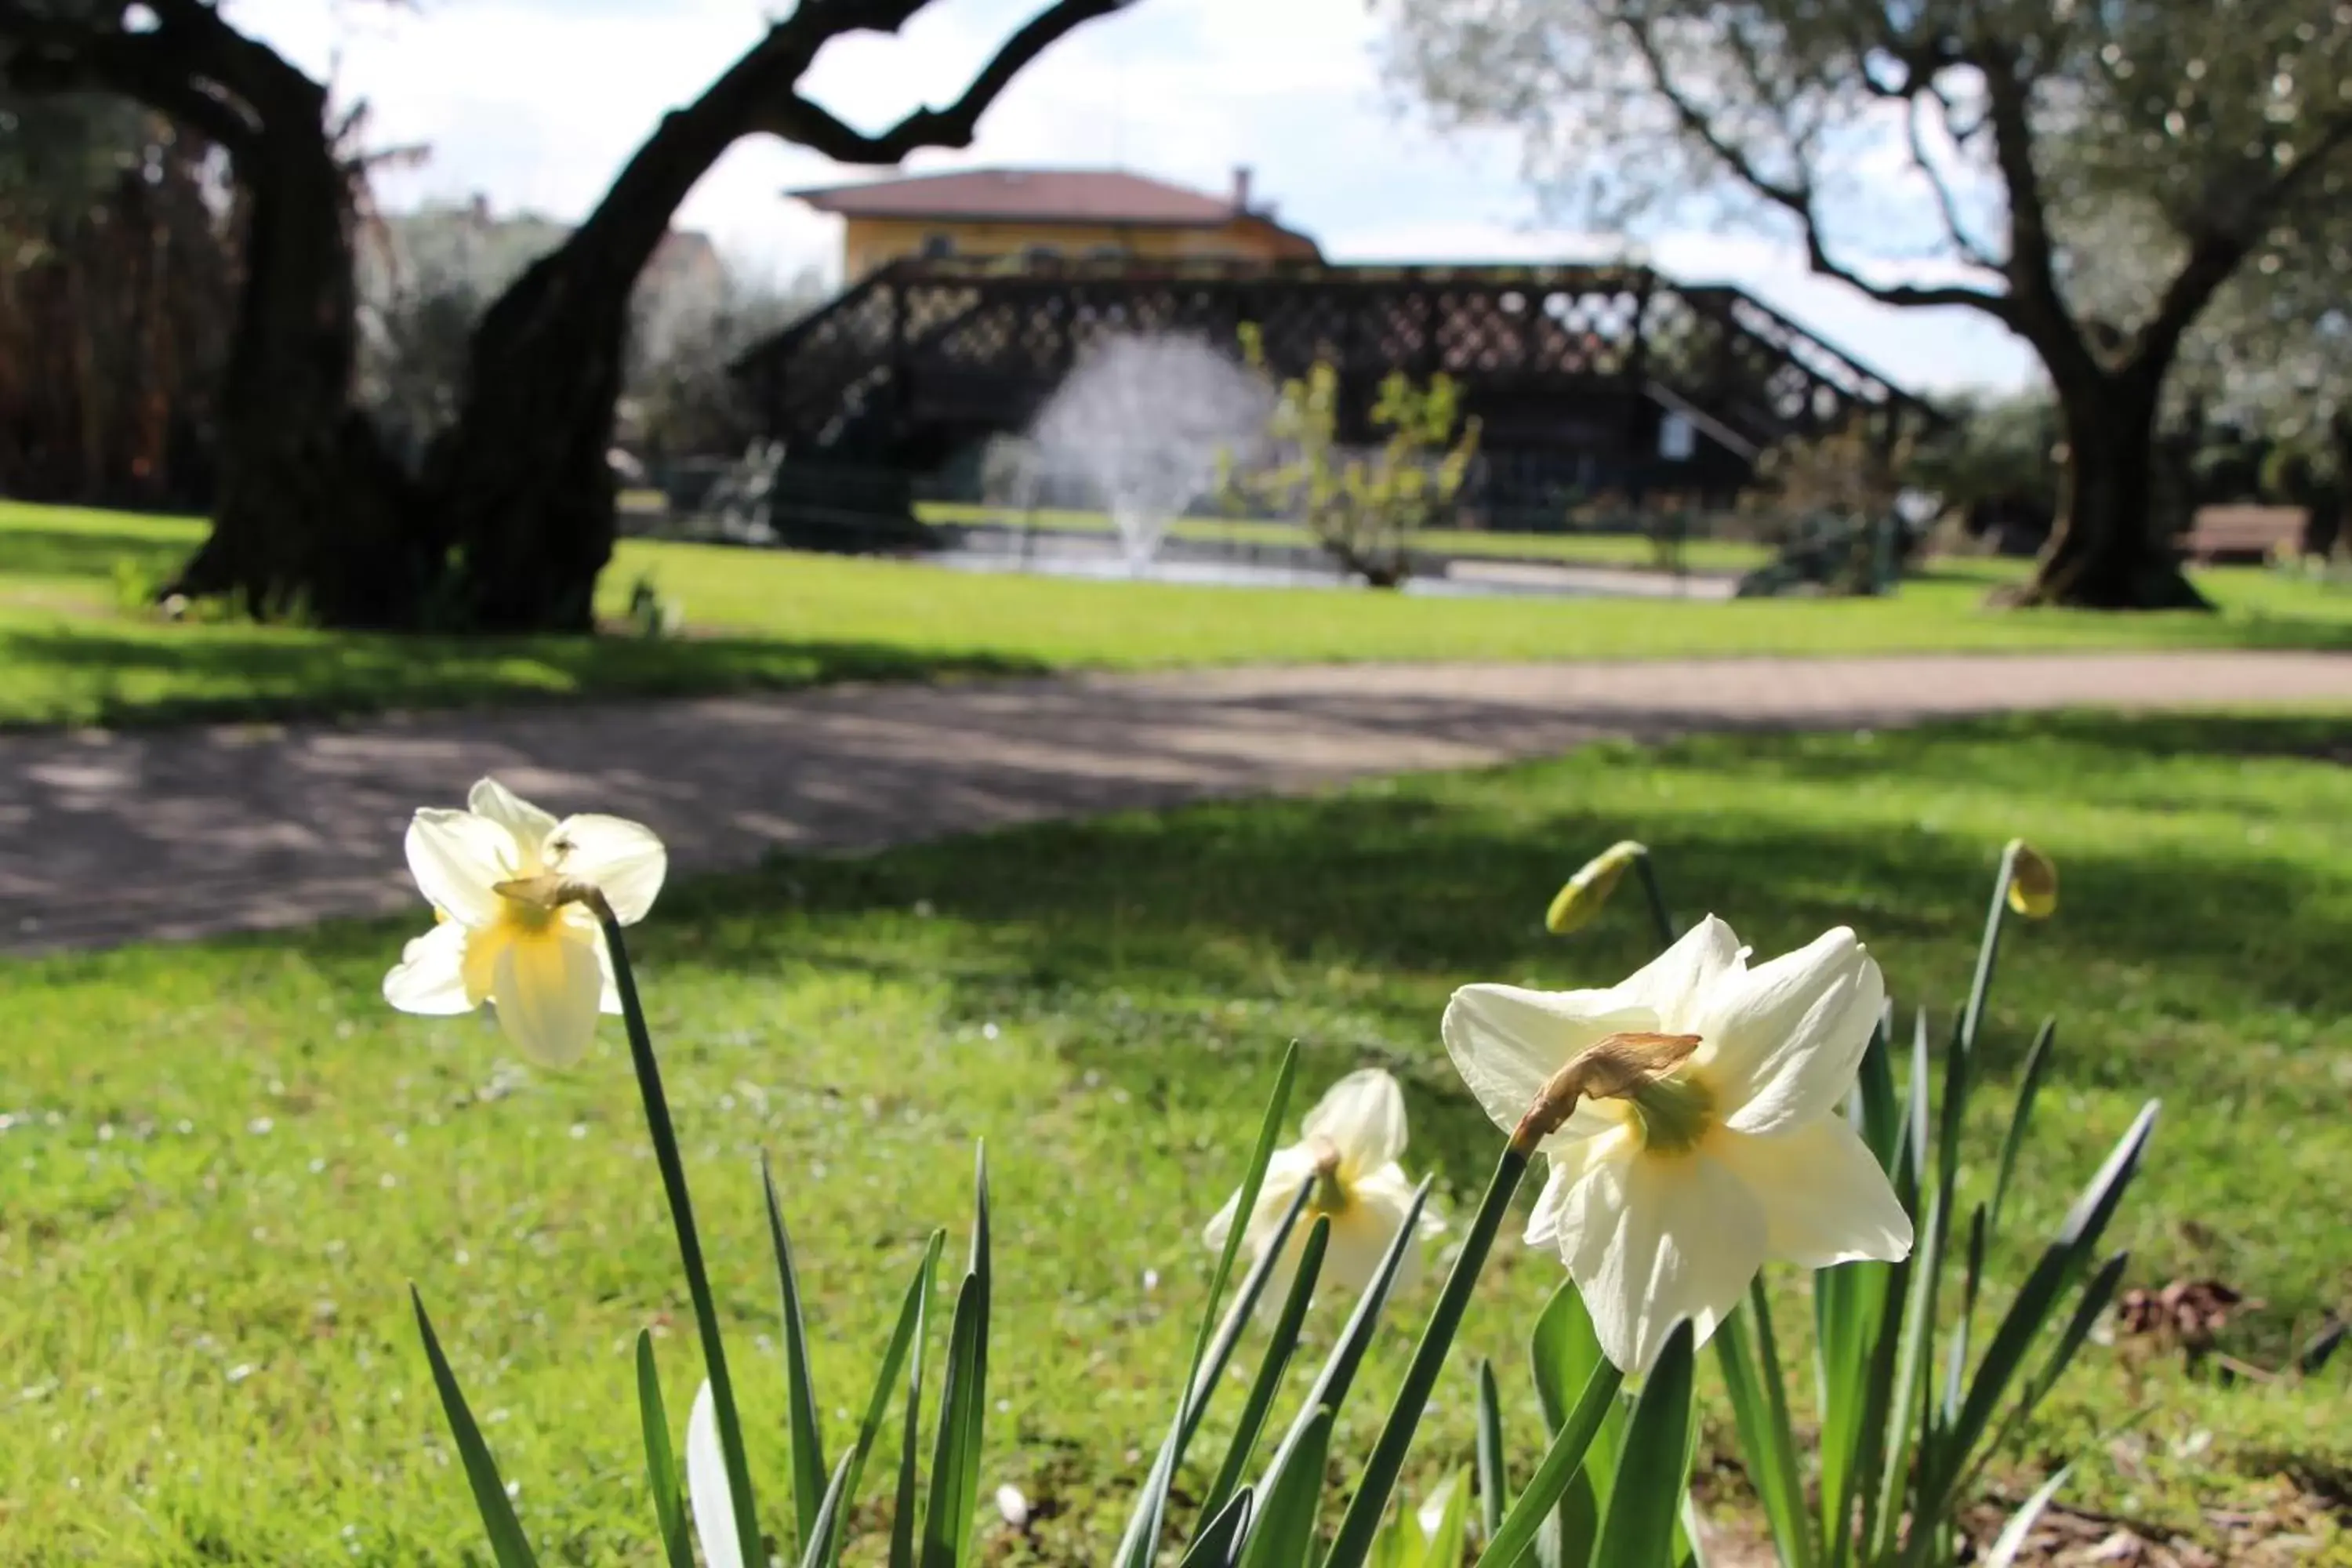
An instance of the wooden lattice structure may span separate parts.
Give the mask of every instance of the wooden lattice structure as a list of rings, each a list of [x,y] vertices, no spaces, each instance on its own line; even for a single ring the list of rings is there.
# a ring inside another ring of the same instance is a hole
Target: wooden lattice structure
[[[1685,285],[1637,267],[1392,267],[1248,263],[1024,263],[944,258],[894,262],[748,353],[737,363],[774,434],[795,454],[933,472],[991,435],[1023,430],[1089,344],[1114,333],[1177,332],[1233,345],[1244,322],[1260,329],[1269,368],[1288,375],[1327,360],[1341,373],[1345,439],[1370,439],[1366,418],[1381,379],[1396,369],[1422,378],[1443,371],[1463,384],[1465,409],[1482,421],[1483,504],[1494,510],[1550,510],[1577,496],[1674,493],[1722,499],[1746,485],[1758,452],[1788,438],[1826,434],[1861,418],[1887,441],[1937,417],[1926,404],[1737,288]],[[1686,428],[1685,456],[1661,455],[1662,427],[1673,417]]]

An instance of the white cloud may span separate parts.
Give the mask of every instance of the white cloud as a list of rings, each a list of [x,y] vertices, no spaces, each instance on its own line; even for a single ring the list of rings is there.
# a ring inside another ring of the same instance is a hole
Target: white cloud
[[[1066,38],[1006,90],[968,152],[918,153],[911,170],[983,164],[1120,165],[1203,189],[1224,189],[1235,163],[1254,164],[1256,191],[1339,259],[1581,258],[1614,248],[1607,240],[1540,227],[1510,139],[1491,134],[1441,139],[1387,101],[1377,64],[1378,25],[1362,0],[1151,0]],[[393,205],[485,194],[499,210],[527,208],[568,220],[583,215],[667,109],[690,100],[758,37],[765,23],[753,0],[464,0],[413,12],[334,0],[232,0],[231,16],[314,72],[332,75],[340,100],[368,101],[374,145],[429,144],[423,168],[384,174],[380,193]],[[1994,324],[1962,312],[1889,311],[1806,271],[1799,250],[1762,240],[1677,232],[1651,237],[1646,254],[1668,274],[1738,283],[1900,381],[1924,388],[2021,382],[2031,374],[2031,355]],[[803,89],[849,122],[877,130],[920,103],[944,104],[1041,0],[936,0],[898,37],[854,36],[821,55]],[[762,138],[738,144],[709,171],[681,206],[679,223],[712,233],[738,268],[775,277],[835,264],[838,226],[782,196],[784,188],[863,176],[803,150]]]

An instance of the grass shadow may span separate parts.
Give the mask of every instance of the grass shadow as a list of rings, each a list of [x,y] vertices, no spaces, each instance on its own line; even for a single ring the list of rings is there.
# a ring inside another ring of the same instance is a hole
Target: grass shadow
[[[1492,1137],[1444,1063],[1433,1026],[1452,984],[1474,978],[1559,986],[1609,984],[1647,959],[1650,940],[1631,907],[1566,942],[1543,932],[1539,915],[1559,879],[1591,849],[1629,835],[1652,841],[1685,919],[1712,908],[1766,955],[1844,922],[1864,931],[1903,1008],[1927,1004],[1937,1041],[1965,994],[2005,817],[2053,824],[2066,900],[2059,921],[2011,928],[1984,1044],[1987,1074],[2008,1082],[2042,1015],[2061,1016],[2068,1091],[2262,1105],[2292,1115],[2300,1078],[2268,1085],[2248,1061],[2208,1047],[2217,1031],[2264,1030],[2278,1052],[2352,1012],[2352,969],[2339,963],[2328,910],[2347,902],[2335,868],[2269,851],[2259,837],[2155,833],[2192,797],[2207,818],[2254,825],[2293,816],[2292,800],[2238,799],[2231,748],[2297,745],[2315,732],[2309,720],[2168,721],[2137,736],[2134,721],[2058,717],[1952,726],[1899,737],[1715,737],[1657,748],[1597,747],[1559,763],[1374,784],[1297,802],[1222,805],[1010,830],[855,859],[784,857],[759,875],[706,881],[681,891],[697,932],[687,962],[747,972],[810,963],[934,984],[960,1023],[1025,1017],[1058,1034],[1074,1065],[1116,1079],[1145,1104],[1169,1094],[1245,1101],[1282,1037],[1300,1038],[1311,1081],[1370,1058],[1396,1068],[1414,1100],[1416,1139],[1457,1186],[1483,1178]],[[2287,785],[2347,792],[2331,770],[2287,761]],[[1853,804],[1874,787],[1907,821]]]
[[[625,699],[786,689],[854,680],[893,681],[1045,674],[1043,662],[999,653],[908,648],[885,642],[751,637],[639,639],[619,637],[444,637],[314,633],[257,626],[179,626],[158,624],[124,629],[0,626],[0,710],[32,709],[33,717],[0,721],[0,729],[50,728],[60,722],[100,724],[317,719],[410,709],[474,709],[593,699]],[[41,671],[39,701],[6,702],[10,669]]]
[[[159,579],[173,571],[190,554],[189,543],[127,526],[116,529],[90,528],[76,529],[16,526],[0,528],[0,576],[67,577],[109,582],[121,563],[129,562],[144,579]]]

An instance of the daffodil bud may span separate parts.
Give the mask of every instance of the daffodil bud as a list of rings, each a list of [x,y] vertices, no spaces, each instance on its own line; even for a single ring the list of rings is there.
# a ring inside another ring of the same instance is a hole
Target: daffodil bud
[[[2011,842],[2004,854],[2011,869],[2006,899],[2011,909],[2026,919],[2044,920],[2055,912],[2058,898],[2058,875],[2054,863],[2021,838]]]
[[[1560,889],[1549,906],[1545,925],[1554,934],[1565,934],[1584,927],[1601,912],[1626,870],[1637,858],[1647,854],[1646,847],[1636,841],[1621,841],[1586,863]]]

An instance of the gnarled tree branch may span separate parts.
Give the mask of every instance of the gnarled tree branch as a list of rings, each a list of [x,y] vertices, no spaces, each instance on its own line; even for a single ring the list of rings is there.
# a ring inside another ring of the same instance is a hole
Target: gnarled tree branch
[[[1900,308],[1958,307],[1973,309],[2010,323],[2013,308],[2006,295],[1964,285],[1889,285],[1871,281],[1835,258],[1829,251],[1811,184],[1801,178],[1793,183],[1772,179],[1749,155],[1723,133],[1713,119],[1677,86],[1650,29],[1639,21],[1621,15],[1618,20],[1643,59],[1654,87],[1685,129],[1740,183],[1760,197],[1793,216],[1800,225],[1811,270],[1844,283],[1881,303]]]
[[[1957,197],[1945,175],[1927,154],[1920,129],[1921,93],[1910,96],[1906,110],[1906,140],[1911,162],[1930,185],[1949,240],[1964,259],[1972,265],[1995,272],[2002,270],[2000,262],[1968,231],[1961,219]],[[1936,100],[1944,111],[1948,127],[1948,108],[1938,96]]]
[[[189,62],[160,32],[126,33],[39,23],[17,29],[16,8],[0,5],[0,37],[13,38],[16,48],[8,62],[7,78],[24,91],[44,93],[100,89],[130,98],[184,125],[235,155],[248,150],[259,126],[249,107],[210,79],[189,69]]]
[[[856,163],[895,163],[920,147],[962,148],[970,146],[980,120],[1008,84],[1049,47],[1086,22],[1116,13],[1133,0],[1059,0],[1013,34],[953,104],[944,110],[927,107],[912,111],[880,134],[862,133],[793,90],[761,117],[757,128],[814,149],[838,162]]]

